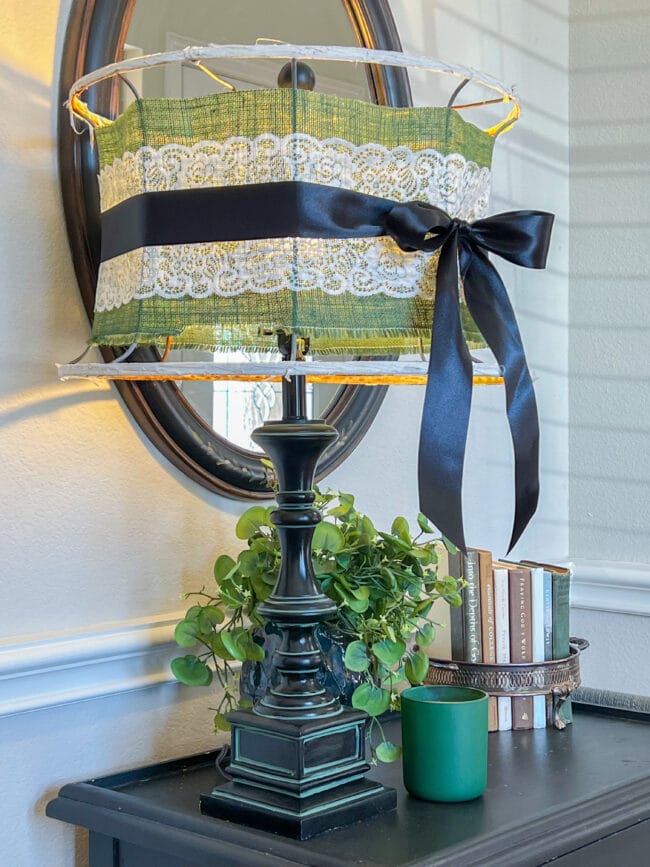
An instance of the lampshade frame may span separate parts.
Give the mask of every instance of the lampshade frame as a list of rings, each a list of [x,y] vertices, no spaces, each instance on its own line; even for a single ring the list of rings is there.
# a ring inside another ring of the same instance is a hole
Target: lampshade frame
[[[72,5],[65,40],[60,76],[59,157],[61,188],[69,240],[80,291],[88,317],[92,321],[100,250],[99,205],[96,182],[97,158],[87,135],[77,135],[70,125],[68,111],[63,107],[72,84],[85,74],[119,60],[135,4],[134,0],[77,0]],[[268,499],[271,494],[266,473],[257,456],[220,436],[200,418],[173,382],[117,382],[116,387],[135,420],[154,445],[178,468],[205,488],[234,498]],[[341,435],[319,464],[317,479],[327,475],[350,454],[367,431],[386,394],[386,387],[342,386],[326,418]],[[400,40],[387,3],[367,0],[342,0],[360,44],[370,48],[401,50]],[[406,70],[390,67],[367,69],[371,97],[380,104],[411,105],[410,90]],[[88,101],[91,110],[108,117],[116,114],[117,88],[106,85],[89,90]],[[130,363],[157,362],[160,357],[155,349],[137,349],[130,357]],[[101,350],[104,361],[113,361],[120,351],[107,347]]]

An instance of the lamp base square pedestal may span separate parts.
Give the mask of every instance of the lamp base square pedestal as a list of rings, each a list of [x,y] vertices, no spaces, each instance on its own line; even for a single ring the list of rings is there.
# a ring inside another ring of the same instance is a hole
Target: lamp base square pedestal
[[[201,811],[206,814],[296,838],[303,839],[395,809],[396,791],[364,778],[369,766],[365,759],[365,731],[367,716],[360,711],[344,710],[341,714],[327,719],[300,721],[263,717],[249,711],[238,711],[228,716],[232,726],[231,763],[228,770],[232,780],[201,797]]]

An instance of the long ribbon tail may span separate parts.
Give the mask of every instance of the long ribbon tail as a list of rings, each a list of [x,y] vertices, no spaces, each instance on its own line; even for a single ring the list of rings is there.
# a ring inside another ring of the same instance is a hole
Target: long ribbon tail
[[[464,456],[470,413],[472,386],[472,362],[462,331],[459,307],[457,234],[453,232],[442,246],[438,264],[436,294],[427,384],[425,392],[419,449],[418,470],[420,509],[446,537],[465,552],[465,546],[462,515],[462,483]]]
[[[515,490],[515,512],[508,552],[514,547],[536,510],[539,496],[539,424],[534,390],[514,312],[501,278],[485,253],[474,245],[471,253],[461,253],[461,266],[467,258],[467,269],[464,273],[464,289],[466,301],[471,314],[502,369],[505,385],[507,414],[514,451]]]

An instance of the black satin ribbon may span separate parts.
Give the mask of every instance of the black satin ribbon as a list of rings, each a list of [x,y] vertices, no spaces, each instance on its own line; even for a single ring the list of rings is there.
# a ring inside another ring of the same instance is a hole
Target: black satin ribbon
[[[174,244],[186,244],[291,237],[326,238],[374,237],[386,234],[382,223],[386,213],[396,205],[395,201],[344,189],[306,182],[285,182],[147,192],[131,197],[102,213],[101,261],[106,260],[141,247]]]
[[[539,425],[533,386],[515,316],[503,282],[487,255],[489,251],[525,268],[545,267],[554,215],[529,210],[503,213],[468,224],[427,203],[397,204],[386,217],[386,229],[403,250],[440,251],[428,375],[420,436],[418,477],[421,509],[451,541],[465,551],[461,496],[464,458],[473,383],[472,361],[463,336],[459,312],[459,267],[467,306],[503,372],[508,419],[514,451],[515,489],[515,511],[509,550],[514,547],[537,508],[539,489]]]
[[[340,238],[391,236],[404,251],[440,251],[429,363],[420,436],[418,471],[420,508],[445,536],[465,551],[461,489],[473,380],[472,361],[462,332],[459,303],[459,273],[462,278],[466,303],[472,316],[503,371],[508,419],[514,450],[515,480],[515,512],[509,550],[515,545],[536,509],[539,491],[538,466],[539,429],[535,396],[515,316],[502,280],[486,254],[491,252],[528,269],[545,267],[553,219],[552,213],[525,210],[504,213],[470,223],[453,218],[441,209],[423,202],[404,203],[324,185],[291,181],[274,183],[141,193],[102,213],[102,261],[143,246],[289,237]]]

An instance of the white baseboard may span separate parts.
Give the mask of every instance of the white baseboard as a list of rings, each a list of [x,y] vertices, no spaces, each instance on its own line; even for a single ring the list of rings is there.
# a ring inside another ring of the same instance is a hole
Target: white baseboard
[[[0,716],[22,713],[156,686],[175,681],[169,666],[170,659],[182,652],[173,640],[174,628],[185,612],[174,613],[152,618],[139,618],[82,632],[49,633],[7,640],[0,643]]]
[[[577,608],[646,616],[650,616],[650,565],[612,561],[576,560],[571,564],[572,572],[571,607]]]

